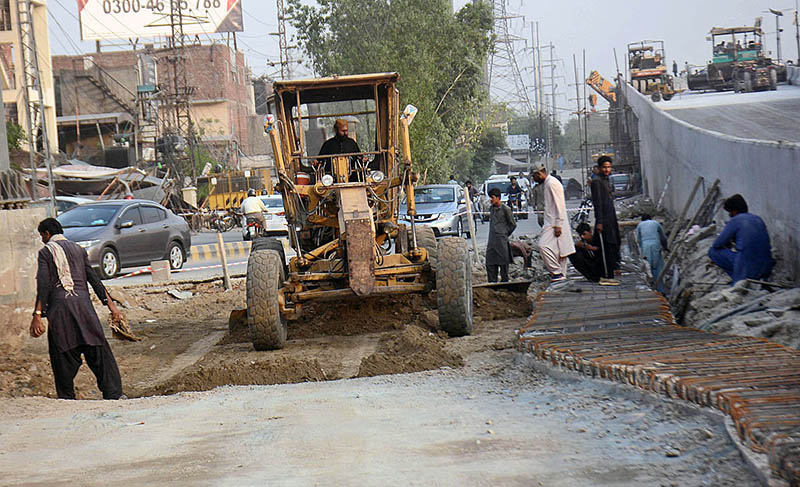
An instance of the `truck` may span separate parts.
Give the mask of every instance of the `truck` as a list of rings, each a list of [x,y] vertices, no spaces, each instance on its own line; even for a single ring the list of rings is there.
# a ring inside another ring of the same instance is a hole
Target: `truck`
[[[732,90],[736,92],[748,92],[762,90],[777,90],[777,84],[781,77],[781,67],[765,54],[763,43],[764,34],[761,28],[761,18],[759,17],[752,26],[720,28],[714,27],[707,38],[712,44],[712,58],[705,68],[688,74],[688,86],[690,90],[698,91],[713,90],[719,91]]]
[[[661,100],[669,101],[677,92],[674,88],[673,77],[668,72],[665,60],[664,42],[659,40],[644,40],[628,44],[628,63],[630,84],[643,95],[650,96],[655,103]]]
[[[305,303],[365,298],[369,296],[437,292],[439,327],[453,337],[471,334],[473,322],[472,269],[466,241],[458,235],[437,240],[431,227],[417,224],[414,185],[417,179],[412,162],[409,129],[417,110],[411,105],[400,108],[397,73],[377,73],[274,82],[274,94],[269,98],[265,129],[272,145],[278,180],[276,187],[283,200],[289,233],[289,244],[295,255],[287,262],[283,243],[276,238],[262,237],[254,239],[246,270],[246,323],[255,350],[279,349],[285,345],[288,323],[301,318]],[[364,150],[354,153],[319,155],[319,145],[334,120],[347,122],[352,135]],[[407,202],[408,224],[401,223],[398,218],[403,193]]]

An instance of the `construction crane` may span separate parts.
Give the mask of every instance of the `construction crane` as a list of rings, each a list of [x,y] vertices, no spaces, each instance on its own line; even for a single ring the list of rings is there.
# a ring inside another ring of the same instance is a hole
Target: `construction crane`
[[[589,76],[586,80],[586,83],[611,104],[615,104],[617,100],[615,90],[616,86],[604,78],[596,71],[591,71]]]

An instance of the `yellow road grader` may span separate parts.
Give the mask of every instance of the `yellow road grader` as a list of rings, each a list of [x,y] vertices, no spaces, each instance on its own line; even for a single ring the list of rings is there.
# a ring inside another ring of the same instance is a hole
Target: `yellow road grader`
[[[400,110],[397,73],[372,74],[275,82],[265,126],[272,145],[279,180],[275,188],[282,194],[289,230],[289,241],[294,253],[287,266],[283,244],[275,238],[259,238],[254,241],[248,262],[246,278],[246,317],[252,343],[257,351],[283,348],[287,334],[287,322],[301,318],[304,304],[312,301],[354,299],[378,295],[437,292],[440,327],[453,337],[471,333],[473,322],[472,276],[470,256],[464,238],[450,237],[437,241],[430,227],[415,225],[414,184],[416,179],[411,158],[409,128],[416,110],[412,105]],[[369,150],[319,156],[319,148],[334,120],[348,120],[351,136]],[[398,222],[399,206],[405,196],[411,221],[408,226]]]

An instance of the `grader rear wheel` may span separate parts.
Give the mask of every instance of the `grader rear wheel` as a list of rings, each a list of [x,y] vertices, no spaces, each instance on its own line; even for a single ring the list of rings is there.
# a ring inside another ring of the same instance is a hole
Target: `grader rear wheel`
[[[274,250],[258,250],[250,254],[247,268],[246,285],[247,321],[252,343],[256,350],[270,350],[283,348],[287,335],[286,321],[282,318],[278,301],[279,291],[283,283],[283,263],[280,254]]]
[[[471,334],[473,327],[473,299],[471,262],[465,239],[449,237],[441,240],[439,246],[439,267],[436,275],[439,321],[441,329],[453,337],[457,337]]]

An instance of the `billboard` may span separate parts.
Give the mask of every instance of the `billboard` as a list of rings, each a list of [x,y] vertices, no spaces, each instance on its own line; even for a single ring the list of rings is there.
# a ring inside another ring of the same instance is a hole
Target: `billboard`
[[[184,35],[199,35],[226,32],[239,32],[243,30],[241,0],[77,0],[82,40],[103,40],[137,38],[141,37],[172,36],[170,14],[174,11],[177,22],[177,12],[181,12]]]

